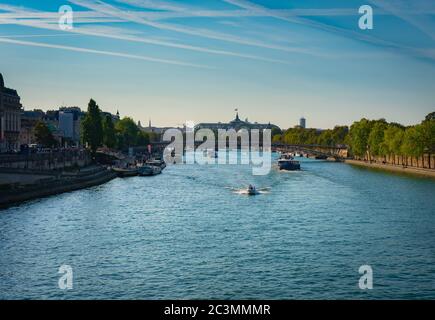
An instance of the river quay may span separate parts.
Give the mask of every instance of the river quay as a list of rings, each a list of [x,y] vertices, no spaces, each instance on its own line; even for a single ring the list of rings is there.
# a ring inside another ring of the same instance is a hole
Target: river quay
[[[21,203],[25,201],[85,188],[105,183],[116,177],[116,173],[108,170],[106,166],[98,165],[92,163],[90,155],[86,150],[80,149],[73,150],[63,150],[55,152],[25,155],[2,155],[0,158],[0,209]]]
[[[5,172],[5,169],[0,170],[0,201],[0,209],[21,203],[25,201],[85,188],[102,184],[107,182],[117,177],[116,173],[109,170],[104,166],[92,165],[76,171],[64,172],[51,172],[27,173],[16,171]]]
[[[435,178],[435,170],[433,169],[410,167],[399,165],[385,164],[365,161],[349,159],[345,160],[345,164],[346,163],[357,166],[369,168],[386,171],[422,176],[433,178]]]

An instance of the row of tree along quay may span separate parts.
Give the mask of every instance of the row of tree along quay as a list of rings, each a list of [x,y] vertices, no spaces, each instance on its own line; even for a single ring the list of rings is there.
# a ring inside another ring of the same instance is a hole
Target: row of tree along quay
[[[112,150],[125,152],[131,147],[143,147],[145,151],[147,145],[158,138],[156,134],[142,131],[131,118],[125,117],[116,121],[109,115],[103,113],[95,101],[91,99],[88,105],[87,111],[81,123],[81,139],[86,148],[63,148],[55,138],[47,124],[41,121],[35,125],[34,132],[37,143],[45,150],[35,153],[31,152],[25,153],[5,155],[0,158],[0,209],[33,199],[88,187],[105,183],[118,176],[116,172],[108,169],[107,164],[112,164],[117,159],[110,156],[106,162],[98,160],[97,149],[103,146]],[[1,180],[1,175],[6,178]]]
[[[86,115],[82,123],[82,142],[87,145],[94,156],[97,149],[100,147],[104,146],[111,149],[116,149],[121,151],[125,151],[132,147],[143,147],[148,145],[152,139],[153,142],[158,139],[156,134],[141,131],[132,118],[129,117],[125,117],[114,123],[112,118],[108,115],[103,118],[100,108],[92,98],[89,103]]]
[[[324,130],[298,128],[292,128],[282,131],[276,128],[272,129],[272,142],[296,145],[347,146],[351,158],[365,162],[431,169],[435,169],[435,112],[431,112],[421,123],[410,126],[406,126],[393,122],[389,123],[384,119],[374,120],[362,119],[353,123],[350,127],[346,126],[337,126],[332,129]],[[125,151],[130,147],[144,146],[159,139],[155,134],[142,132],[131,118],[126,117],[114,123],[110,116],[102,117],[101,112],[95,101],[91,99],[88,106],[88,110],[82,125],[82,139],[94,155],[100,146]]]
[[[126,151],[131,147],[145,147],[152,141],[158,141],[158,134],[150,132],[145,132],[140,129],[133,119],[129,117],[125,117],[115,122],[110,115],[104,115],[96,102],[92,98],[88,104],[87,112],[81,123],[81,141],[89,149],[94,157],[99,147],[108,147],[106,148],[122,151]],[[37,143],[46,148],[54,148],[58,147],[58,143],[49,128],[44,122],[40,121],[35,125],[35,135]]]
[[[337,126],[329,130],[308,129],[300,127],[291,128],[283,131],[278,128],[272,128],[272,142],[296,145],[313,145],[337,147],[347,147],[349,157],[354,160],[369,163],[428,169],[435,170],[435,112],[431,112],[420,124],[406,126],[392,122],[388,122],[384,119],[375,120],[363,119],[355,122],[350,126]],[[145,149],[150,142],[160,141],[160,136],[155,133],[142,131],[131,117],[125,117],[116,121],[109,115],[104,115],[96,102],[92,98],[89,102],[86,114],[81,124],[81,140],[95,159],[97,149],[103,147],[116,151],[126,152],[132,147]],[[54,147],[57,143],[47,126],[42,122],[35,126],[35,135],[39,143],[46,147]]]
[[[274,143],[333,146],[342,145],[348,146],[349,154],[354,160],[359,160],[364,162],[407,167],[411,167],[435,170],[435,111],[426,116],[424,120],[420,123],[415,125],[407,126],[392,122],[388,122],[384,119],[374,120],[362,119],[353,123],[350,127],[344,126],[337,126],[333,129],[320,131],[316,129],[293,128],[280,132],[277,130],[272,131],[272,138]]]

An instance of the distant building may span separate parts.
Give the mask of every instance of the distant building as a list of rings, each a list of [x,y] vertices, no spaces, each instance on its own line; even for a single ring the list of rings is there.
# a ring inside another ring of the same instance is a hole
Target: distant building
[[[74,136],[74,114],[70,112],[62,111],[60,111],[59,114],[59,126],[58,124],[59,129],[62,133],[64,138],[70,139],[73,140]]]
[[[2,74],[0,72],[0,152],[5,152],[13,150],[19,150],[19,136],[21,124],[21,116],[22,106],[20,102],[20,98],[16,90],[5,87]]]
[[[306,119],[303,117],[301,117],[299,122],[299,126],[304,129],[306,128]]]
[[[115,123],[120,120],[120,118],[119,111],[117,111],[116,115],[114,115],[109,112],[101,111],[101,114],[103,119],[108,116],[110,116],[113,122]]]
[[[21,115],[21,128],[19,137],[19,141],[20,145],[28,145],[36,143],[36,139],[34,129],[38,121],[40,121],[44,118],[45,114],[42,110],[35,110],[31,111],[23,111]]]
[[[43,119],[42,120],[47,126],[58,144],[63,145],[63,133],[59,128],[59,110],[48,110],[44,115]]]
[[[59,130],[63,132],[64,137],[73,140],[71,141],[77,145],[81,144],[80,143],[81,133],[81,122],[85,115],[85,113],[78,107],[72,106],[74,107],[61,107],[59,110]],[[61,117],[65,122],[61,125]],[[72,126],[72,132],[71,129],[71,124]]]
[[[152,126],[151,120],[149,120],[149,123],[147,127],[142,127],[139,120],[138,126],[140,129],[141,130],[148,133],[162,134],[168,128],[161,128]]]
[[[31,111],[23,111],[21,115],[21,130],[19,140],[21,145],[28,144],[26,145],[36,143],[36,138],[34,134],[34,129],[38,121],[44,122],[50,130],[56,140],[62,145],[67,144],[72,145],[70,144],[78,145],[80,144],[81,130],[81,121],[85,114],[79,107],[62,107],[57,110],[50,110],[46,112],[39,109]]]
[[[280,128],[275,125],[270,123],[264,124],[258,123],[256,122],[252,123],[246,120],[242,121],[239,117],[239,115],[237,111],[235,119],[227,123],[217,122],[219,123],[200,123],[194,127],[197,129],[205,129],[205,128],[213,130],[223,129],[226,130],[233,129],[237,131],[241,129],[245,129],[249,130],[256,129],[260,130],[267,129]]]

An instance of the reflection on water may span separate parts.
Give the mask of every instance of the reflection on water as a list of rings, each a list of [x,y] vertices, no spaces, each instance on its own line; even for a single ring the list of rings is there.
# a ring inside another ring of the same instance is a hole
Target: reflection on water
[[[183,299],[196,298],[228,299],[349,298],[435,298],[435,184],[433,180],[407,177],[359,169],[343,164],[303,159],[301,172],[280,172],[274,169],[266,176],[253,176],[249,166],[225,165],[171,165],[159,176],[116,179],[104,185],[29,202],[0,212],[0,298],[64,299],[97,298]],[[374,270],[374,290],[362,292],[358,287],[358,267],[369,264]],[[59,291],[57,271],[62,264],[70,265],[74,272],[74,290]],[[251,183],[264,193],[254,197],[241,196],[240,191],[246,189]]]

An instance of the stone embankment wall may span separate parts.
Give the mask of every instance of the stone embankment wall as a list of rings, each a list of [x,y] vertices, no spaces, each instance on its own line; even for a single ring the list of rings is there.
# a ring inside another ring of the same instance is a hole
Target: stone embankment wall
[[[392,155],[383,156],[377,157],[371,156],[370,159],[368,157],[362,158],[355,157],[354,161],[355,160],[365,161],[371,163],[378,164],[393,165],[400,166],[417,168],[426,169],[435,169],[435,154],[430,155],[426,154],[420,157],[412,157]]]
[[[6,188],[0,191],[0,208],[2,208],[21,203],[21,202],[42,197],[85,188],[105,183],[116,177],[116,173],[104,167],[99,166],[74,174],[64,175],[58,176],[54,175],[50,178],[42,179],[33,184],[28,185],[18,184],[10,185]]]
[[[21,169],[37,171],[58,170],[64,169],[70,167],[85,167],[91,163],[91,157],[88,151],[84,150],[64,150],[64,151],[23,155],[22,154],[14,155],[4,154],[0,155],[0,167],[4,168]]]

